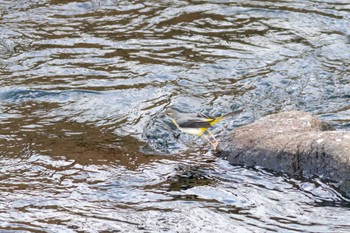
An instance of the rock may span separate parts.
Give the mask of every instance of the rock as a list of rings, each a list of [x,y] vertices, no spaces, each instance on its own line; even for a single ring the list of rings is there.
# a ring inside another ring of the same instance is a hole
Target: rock
[[[325,180],[332,182],[344,193],[350,197],[350,132],[344,131],[336,131],[328,124],[307,113],[298,111],[290,111],[267,116],[251,124],[236,129],[231,136],[229,140],[221,144],[218,150],[218,154],[227,158],[230,163],[235,165],[254,166],[260,166],[274,171],[287,173],[291,175],[309,178],[316,176],[320,177]]]

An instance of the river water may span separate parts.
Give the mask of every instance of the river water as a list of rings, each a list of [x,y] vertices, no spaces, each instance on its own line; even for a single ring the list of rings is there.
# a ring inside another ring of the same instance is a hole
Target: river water
[[[346,130],[350,129],[350,2],[346,0],[254,0],[185,0],[181,1],[93,0],[89,1],[47,0],[0,0],[0,221],[0,232],[134,232],[350,232],[350,202],[330,185],[318,178],[303,180],[269,172],[261,168],[251,169],[229,165],[224,159],[216,157],[208,145],[200,138],[179,133],[162,112],[172,106],[190,112],[199,112],[216,115],[244,107],[243,113],[214,127],[213,131],[221,137],[237,127],[254,121],[265,115],[291,109],[307,111],[329,122],[338,129]]]

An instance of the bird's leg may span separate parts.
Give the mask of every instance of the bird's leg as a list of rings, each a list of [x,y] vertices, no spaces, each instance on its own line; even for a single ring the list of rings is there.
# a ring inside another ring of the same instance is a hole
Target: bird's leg
[[[209,131],[207,129],[208,134],[213,138],[215,142],[214,142],[216,146],[215,145],[215,149],[218,144],[219,142],[219,139],[216,139],[214,135],[215,134],[213,134]]]
[[[206,139],[213,147],[213,148],[215,151],[219,141],[217,140],[214,141],[216,142],[212,142],[207,136],[203,134],[202,137]]]
[[[213,134],[208,130],[207,129],[208,134],[216,141],[218,140],[215,138],[214,134]]]

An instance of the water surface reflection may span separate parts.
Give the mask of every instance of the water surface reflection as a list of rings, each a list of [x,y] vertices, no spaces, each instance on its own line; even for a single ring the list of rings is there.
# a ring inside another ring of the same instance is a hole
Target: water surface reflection
[[[252,169],[232,166],[222,159],[214,157],[208,147],[201,139],[179,133],[162,113],[172,105],[184,110],[215,115],[244,107],[246,111],[238,117],[221,123],[212,130],[219,135],[267,114],[292,109],[308,111],[331,123],[338,129],[349,130],[349,65],[350,5],[347,0],[329,1],[298,0],[288,1],[127,1],[103,0],[81,1],[14,1],[0,0],[0,158],[1,195],[0,200],[0,229],[39,232],[93,232],[110,231],[133,232],[260,232],[264,231],[313,232],[348,232],[349,202],[328,184],[317,178],[310,180],[299,180],[280,174],[270,173],[260,168]]]

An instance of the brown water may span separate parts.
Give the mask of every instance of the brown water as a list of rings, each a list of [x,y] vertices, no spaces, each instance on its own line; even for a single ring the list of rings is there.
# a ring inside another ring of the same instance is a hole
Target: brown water
[[[317,178],[310,180],[299,180],[269,173],[259,168],[255,170],[231,166],[224,160],[213,155],[208,145],[199,138],[179,133],[162,113],[172,105],[185,111],[219,114],[244,107],[245,113],[219,124],[212,130],[220,135],[236,127],[253,121],[266,114],[293,109],[308,111],[331,123],[338,129],[348,130],[350,117],[350,2],[346,0],[234,1],[226,0],[160,1],[108,0],[76,1],[56,0],[48,1],[0,0],[0,181],[0,228],[1,232],[127,232],[350,232],[350,203],[329,185]]]

